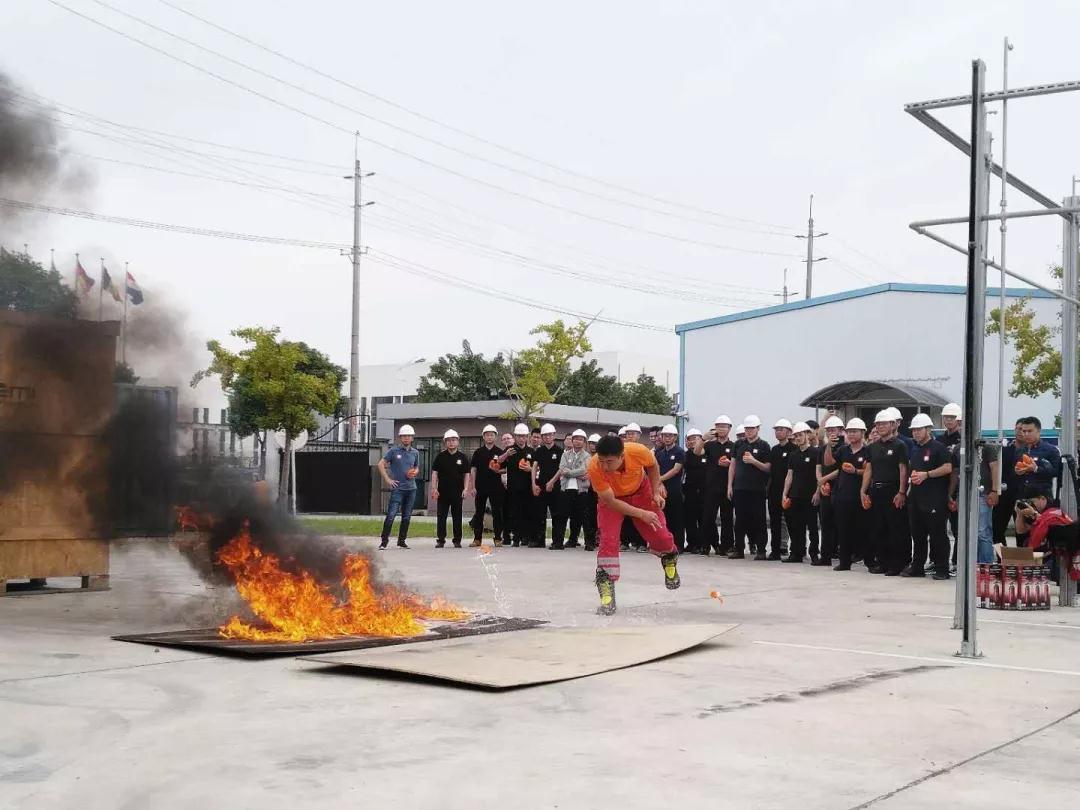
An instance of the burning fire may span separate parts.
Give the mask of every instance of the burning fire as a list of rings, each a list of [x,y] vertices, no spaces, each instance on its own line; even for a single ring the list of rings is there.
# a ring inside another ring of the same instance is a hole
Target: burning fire
[[[358,635],[389,637],[417,636],[425,632],[421,619],[463,620],[469,616],[467,612],[438,597],[428,602],[419,596],[393,587],[372,583],[370,561],[363,554],[348,555],[343,562],[342,585],[347,596],[342,602],[308,572],[293,573],[283,570],[277,555],[264,552],[253,543],[247,526],[218,551],[217,559],[234,577],[237,589],[252,611],[267,627],[257,627],[235,616],[218,629],[222,637],[272,642],[299,641]]]

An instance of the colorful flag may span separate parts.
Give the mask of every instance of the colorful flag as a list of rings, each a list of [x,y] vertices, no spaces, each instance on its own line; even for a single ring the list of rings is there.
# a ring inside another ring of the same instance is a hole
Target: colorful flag
[[[118,303],[122,301],[122,297],[121,293],[114,284],[109,273],[103,263],[102,268],[102,289],[110,293],[114,300]]]
[[[88,295],[95,283],[95,280],[89,276],[77,258],[75,272],[78,290],[85,296]]]
[[[138,305],[142,303],[144,299],[141,289],[133,276],[128,272],[126,275],[126,292],[133,305]]]

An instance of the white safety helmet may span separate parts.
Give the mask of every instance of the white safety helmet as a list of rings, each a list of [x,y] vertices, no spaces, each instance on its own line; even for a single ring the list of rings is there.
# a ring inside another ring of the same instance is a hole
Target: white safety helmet
[[[686,436],[687,439],[691,437],[696,436],[700,437],[703,436],[702,431],[696,428],[692,428],[687,431]]]
[[[824,424],[824,428],[844,428],[844,423],[842,419],[835,415],[831,415],[826,420]]]
[[[540,430],[541,435],[555,434],[556,430],[555,427],[550,423],[545,423]]]
[[[812,430],[809,425],[805,422],[800,421],[795,424],[792,429],[794,433],[809,432]]]
[[[408,424],[403,424],[398,432],[398,436],[415,436],[415,432],[412,426]]]
[[[956,403],[950,402],[943,407],[941,412],[943,417],[947,416],[952,417],[961,418],[962,412],[961,407]]]
[[[721,414],[714,421],[714,425],[725,424],[729,426],[729,427],[733,425],[732,419],[726,415]]]
[[[745,434],[745,424],[739,424],[735,430],[736,436]]]
[[[893,421],[891,417],[887,410],[882,410],[875,415],[874,422],[875,425],[881,423],[890,423]]]
[[[774,423],[774,428],[784,428],[792,430],[793,428],[791,421],[785,418],[781,418]]]
[[[865,422],[860,418],[857,417],[850,419],[846,426],[846,430],[861,430],[866,431],[867,428]]]
[[[582,437],[586,439],[587,435],[583,429],[575,429],[571,435],[573,437]]]
[[[890,406],[885,409],[885,413],[889,416],[887,417],[892,421],[902,421],[902,416],[901,412],[895,406]]]
[[[590,443],[595,443],[599,442],[601,438],[599,434],[594,433],[588,436],[587,441]]]
[[[448,429],[444,434],[443,438],[444,440],[452,438],[460,438],[458,433],[452,429]]]
[[[910,423],[910,429],[921,428],[933,428],[933,421],[928,414],[922,413],[917,413],[912,419]]]
[[[751,414],[744,418],[743,425],[744,429],[745,428],[761,427],[761,422],[760,418],[756,415]]]
[[[627,426],[623,426],[618,429],[617,434],[617,435],[621,437],[625,435],[627,431]]]
[[[625,428],[626,432],[635,432],[640,433],[642,432],[640,426],[636,423],[630,422]]]
[[[674,424],[668,424],[664,425],[660,431],[661,434],[676,435],[678,434],[678,430]]]
[[[490,432],[495,433],[499,433],[496,427],[490,424],[483,427],[482,433],[486,433]]]
[[[526,424],[522,423],[518,423],[513,430],[513,434],[516,436],[521,435],[528,436],[530,432],[529,428]]]

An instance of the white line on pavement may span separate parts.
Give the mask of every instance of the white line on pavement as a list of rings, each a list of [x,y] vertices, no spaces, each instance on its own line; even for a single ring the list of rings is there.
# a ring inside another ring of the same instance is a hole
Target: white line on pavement
[[[803,649],[894,658],[908,660],[940,663],[1033,673],[1061,675],[1080,677],[1080,671],[1061,670],[1025,667],[991,663],[958,657],[950,658],[911,655],[885,652],[791,643],[756,640],[753,644],[799,649]]]
[[[1076,625],[1056,624],[1033,622],[1002,620],[988,619],[980,617],[978,620],[978,624],[987,623],[1039,627],[1051,629],[1080,630],[1080,626]],[[953,616],[927,614],[914,614],[918,617],[924,618],[952,620]]]

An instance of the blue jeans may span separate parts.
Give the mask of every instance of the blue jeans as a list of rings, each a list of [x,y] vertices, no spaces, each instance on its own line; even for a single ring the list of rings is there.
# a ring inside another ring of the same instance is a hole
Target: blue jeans
[[[398,535],[398,542],[404,542],[407,537],[411,516],[417,493],[416,489],[404,489],[400,487],[391,490],[387,511],[382,530],[381,539],[383,543],[387,543],[392,530],[394,521],[400,510],[401,518]]]
[[[987,504],[985,494],[980,491],[979,498],[979,516],[977,554],[977,563],[990,563],[994,562],[993,539],[993,509]]]

